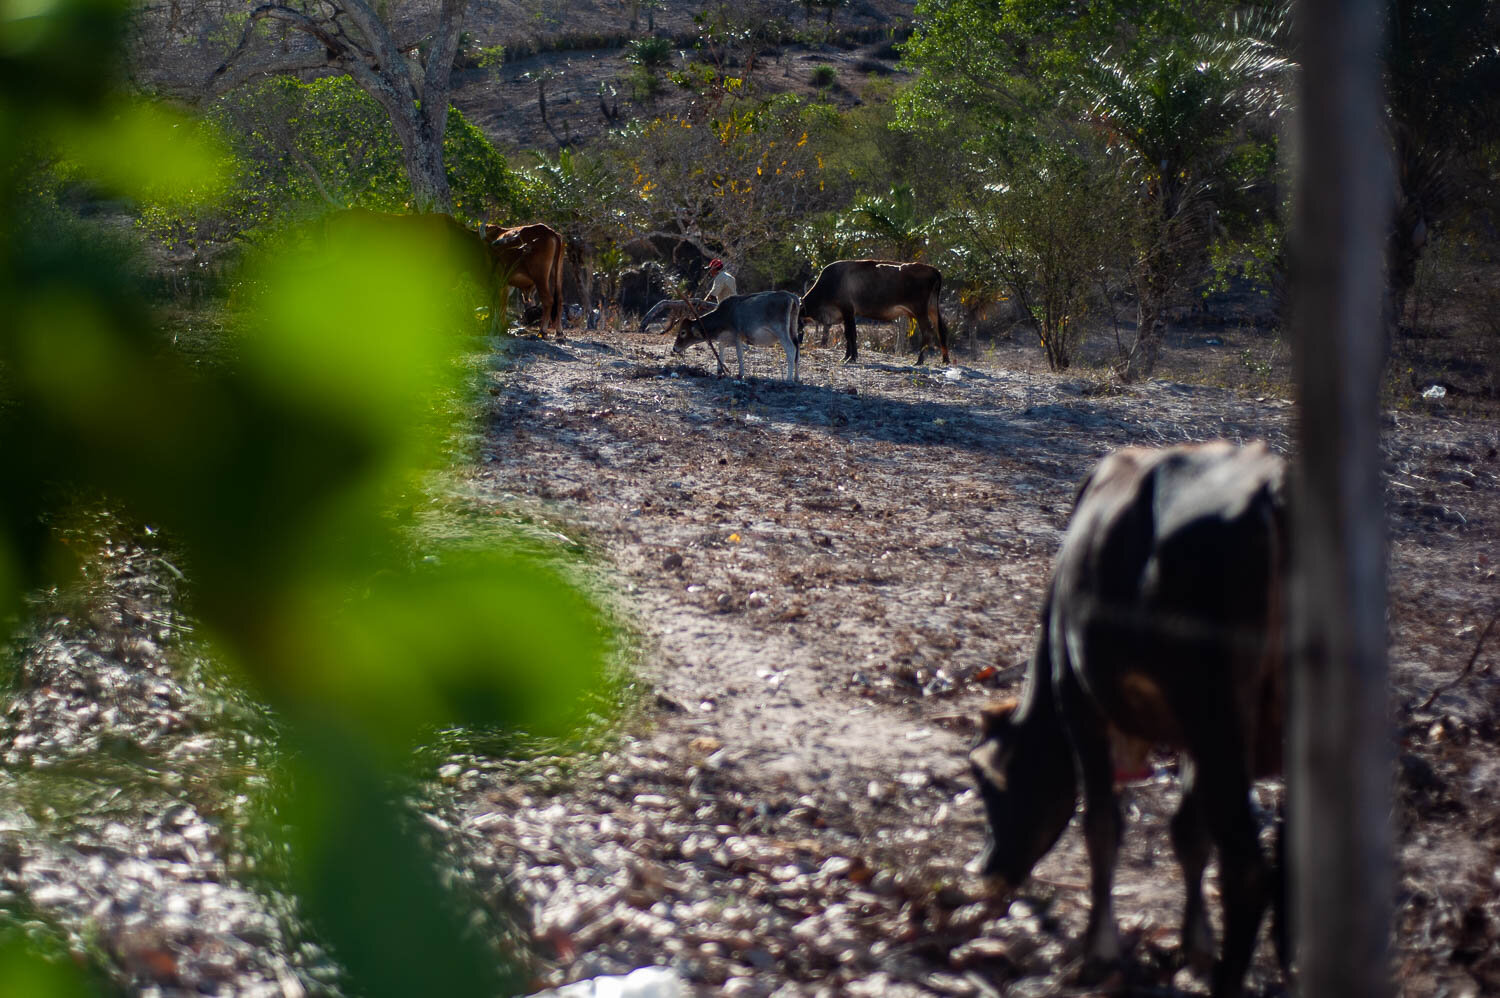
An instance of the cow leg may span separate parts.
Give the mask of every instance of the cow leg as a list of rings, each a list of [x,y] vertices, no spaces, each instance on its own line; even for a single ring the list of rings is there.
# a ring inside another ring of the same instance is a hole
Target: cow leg
[[[845,312],[844,317],[846,351],[844,361],[849,364],[857,359],[857,330],[855,318],[852,312]]]
[[[1215,949],[1213,933],[1208,920],[1202,890],[1202,877],[1211,853],[1212,844],[1203,810],[1203,803],[1196,789],[1196,774],[1191,760],[1184,760],[1182,772],[1183,797],[1179,809],[1171,820],[1170,829],[1173,848],[1183,872],[1186,895],[1186,903],[1181,932],[1182,951],[1188,964],[1201,973],[1212,969]]]
[[[1203,716],[1220,718],[1220,736],[1212,754],[1197,756],[1200,770],[1199,793],[1205,818],[1219,851],[1224,935],[1222,958],[1215,970],[1212,991],[1213,998],[1237,998],[1242,992],[1243,979],[1252,957],[1260,922],[1270,895],[1269,873],[1259,846],[1256,823],[1249,804],[1250,782],[1245,766],[1243,743],[1231,722],[1226,729],[1221,720],[1228,715],[1207,710]]]
[[[738,379],[743,382],[745,379],[745,375],[743,359],[744,359],[744,347],[743,340],[737,335],[735,340],[738,368]]]
[[[1090,869],[1090,913],[1083,946],[1084,963],[1079,976],[1084,983],[1101,979],[1108,970],[1119,962],[1121,949],[1112,903],[1112,882],[1119,849],[1122,825],[1119,804],[1114,791],[1114,768],[1107,735],[1107,725],[1094,706],[1073,683],[1064,683],[1058,691],[1060,712],[1066,721],[1084,791],[1084,834]]]
[[[949,334],[947,325],[942,315],[939,304],[935,298],[931,303],[929,313],[929,324],[935,329],[943,363],[946,365],[951,364],[949,349]]]
[[[921,338],[915,363],[920,366],[924,361],[925,353],[929,346],[935,340],[935,333],[927,316],[923,315],[914,316],[918,326]]]

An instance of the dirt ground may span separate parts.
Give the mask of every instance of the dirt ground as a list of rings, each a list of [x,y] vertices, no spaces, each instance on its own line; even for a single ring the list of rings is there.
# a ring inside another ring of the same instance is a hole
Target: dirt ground
[[[1010,906],[992,904],[962,867],[982,846],[982,813],[964,764],[977,708],[1018,691],[1045,582],[1077,482],[1113,447],[1226,437],[1289,449],[1294,409],[1280,394],[1161,380],[1121,389],[1095,369],[1058,377],[1041,369],[1034,346],[1018,342],[924,368],[864,346],[858,364],[838,365],[841,348],[807,350],[799,386],[782,383],[779,350],[751,350],[747,382],[715,378],[705,347],[675,359],[658,337],[576,331],[562,344],[522,338],[488,344],[489,407],[473,441],[476,459],[451,475],[443,504],[418,524],[431,537],[517,530],[554,545],[631,632],[630,656],[648,695],[603,756],[510,762],[476,753],[441,759],[420,797],[426,823],[446,837],[446,864],[514,920],[535,957],[535,988],[656,964],[675,967],[696,995],[1077,995],[1072,951],[1084,928],[1086,866],[1075,827]],[[294,905],[254,872],[273,848],[245,831],[278,752],[266,717],[219,679],[175,607],[176,572],[151,538],[116,539],[103,532],[83,596],[46,598],[17,648],[17,676],[0,722],[0,921],[60,928],[71,951],[98,959],[127,994],[289,996],[339,993],[337,962],[309,938]],[[1403,996],[1500,994],[1500,682],[1494,677],[1500,429],[1434,406],[1383,416],[1390,537],[1391,704],[1398,736],[1394,820],[1399,846],[1393,971]],[[1171,759],[1158,758],[1154,776],[1128,792],[1126,841],[1115,895],[1129,954],[1116,993],[1153,996],[1207,993],[1177,957],[1181,886],[1164,827],[1177,800]],[[1267,332],[1179,333],[1166,368],[1217,382],[1284,350]],[[1262,944],[1250,983],[1262,995],[1282,991],[1269,946]],[[1257,792],[1268,811],[1281,791],[1269,784]]]
[[[652,337],[603,332],[561,342],[512,341],[497,360],[484,453],[460,493],[468,512],[538,522],[594,552],[643,638],[642,671],[657,693],[645,724],[591,774],[559,792],[511,781],[475,761],[450,766],[453,825],[519,885],[550,960],[542,977],[551,984],[658,962],[673,964],[704,994],[1072,995],[1070,949],[1084,928],[1086,864],[1075,828],[1008,912],[989,905],[963,866],[982,846],[982,813],[964,766],[974,712],[986,701],[1018,692],[1048,571],[1078,483],[1095,460],[1114,447],[1227,437],[1289,449],[1293,409],[1283,398],[1163,381],[1113,389],[1095,375],[1061,378],[1040,370],[1024,344],[926,369],[872,351],[842,367],[837,349],[807,351],[800,386],[781,383],[779,350],[753,352],[747,382],[715,378],[706,348],[677,359]],[[1497,692],[1486,645],[1463,681],[1422,709],[1430,691],[1461,673],[1497,607],[1495,572],[1500,431],[1435,411],[1384,416],[1391,541],[1391,697],[1401,738],[1396,819],[1401,846],[1397,971],[1404,995],[1493,993],[1500,988],[1500,835]],[[1169,759],[1160,759],[1155,778],[1129,792],[1127,842],[1116,892],[1134,967],[1122,985],[1138,995],[1206,991],[1176,960],[1181,883],[1164,834],[1176,792]],[[1252,981],[1275,994],[1279,977],[1264,945]]]

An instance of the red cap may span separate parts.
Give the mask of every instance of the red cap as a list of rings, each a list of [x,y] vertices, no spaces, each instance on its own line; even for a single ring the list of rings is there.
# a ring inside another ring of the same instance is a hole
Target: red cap
[[[718,258],[714,258],[709,265],[709,270],[718,270],[724,267],[722,260]]]

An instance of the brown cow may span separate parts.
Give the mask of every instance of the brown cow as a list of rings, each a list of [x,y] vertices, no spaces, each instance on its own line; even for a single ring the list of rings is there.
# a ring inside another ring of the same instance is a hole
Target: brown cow
[[[989,844],[977,866],[1000,887],[1015,889],[1057,840],[1073,814],[1081,779],[1085,805],[1084,832],[1090,864],[1091,913],[1084,941],[1086,966],[1097,972],[1119,959],[1120,947],[1110,899],[1121,826],[1115,782],[1150,743],[1183,751],[1183,801],[1169,830],[1187,884],[1182,949],[1197,964],[1213,960],[1213,942],[1200,883],[1212,847],[1219,851],[1225,945],[1212,982],[1215,998],[1239,996],[1266,903],[1276,894],[1271,869],[1262,855],[1249,799],[1252,778],[1280,772],[1284,675],[1283,602],[1287,550],[1282,461],[1261,445],[1238,447],[1218,442],[1160,450],[1126,449],[1104,458],[1084,485],[1058,555],[1021,704],[992,711],[970,760],[988,818]]]
[[[489,249],[497,276],[507,274],[509,285],[519,288],[524,293],[535,288],[542,306],[541,333],[545,335],[549,326],[559,339],[562,335],[564,241],[557,231],[541,222],[507,228],[492,223],[483,225],[482,236]]]
[[[826,326],[840,320],[844,323],[846,346],[845,362],[853,362],[857,356],[856,316],[890,321],[910,316],[917,321],[922,337],[915,363],[921,364],[929,343],[936,337],[944,364],[950,363],[947,326],[938,306],[943,277],[936,268],[922,263],[870,260],[839,260],[825,266],[801,302],[801,322],[818,322]]]

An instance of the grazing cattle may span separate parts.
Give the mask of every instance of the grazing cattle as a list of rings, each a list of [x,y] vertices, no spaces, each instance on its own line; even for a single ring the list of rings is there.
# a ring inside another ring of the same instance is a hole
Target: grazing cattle
[[[938,305],[943,278],[937,269],[927,264],[872,260],[841,260],[826,265],[801,301],[801,322],[814,321],[826,325],[843,320],[846,347],[845,362],[853,362],[857,356],[856,316],[888,321],[910,316],[916,320],[923,336],[915,362],[920,364],[931,341],[936,337],[944,364],[949,363],[948,328]]]
[[[665,269],[654,261],[647,261],[639,266],[621,273],[618,283],[617,301],[622,314],[639,315],[654,303],[670,294]]]
[[[1085,803],[1084,832],[1090,864],[1091,913],[1084,941],[1086,968],[1101,969],[1120,957],[1110,891],[1122,824],[1114,782],[1153,743],[1182,751],[1183,802],[1171,822],[1171,839],[1186,880],[1187,900],[1182,929],[1184,953],[1200,967],[1213,958],[1213,939],[1202,897],[1201,878],[1212,847],[1218,848],[1225,944],[1212,981],[1215,998],[1239,996],[1266,903],[1273,896],[1272,872],[1260,850],[1249,795],[1253,778],[1280,772],[1282,748],[1284,578],[1287,550],[1282,461],[1261,445],[1242,447],[1220,442],[1159,450],[1125,449],[1102,460],[1082,489],[1057,558],[1021,703],[986,712],[981,740],[969,757],[988,817],[989,844],[975,866],[1003,889],[1015,889],[1060,836],[1074,811],[1080,779]]]
[[[744,345],[769,346],[779,340],[785,352],[787,363],[787,382],[796,382],[800,337],[798,318],[798,296],[786,291],[768,291],[754,294],[730,296],[709,311],[696,318],[689,316],[681,325],[672,349],[673,354],[680,354],[690,345],[701,342],[726,346],[733,344],[737,353],[740,380],[744,378]],[[724,374],[724,365],[716,350],[717,374]]]
[[[652,324],[663,321],[667,324],[661,335],[676,333],[683,324],[694,315],[701,315],[716,307],[716,303],[705,299],[663,299],[650,308],[642,318],[639,329],[639,333],[645,333]]]
[[[523,294],[534,289],[542,306],[541,331],[544,337],[549,327],[560,339],[563,310],[562,292],[564,253],[564,242],[560,234],[546,224],[536,223],[509,228],[490,223],[482,227],[482,238],[489,248],[493,268],[497,275],[507,275],[508,284],[521,290]]]

